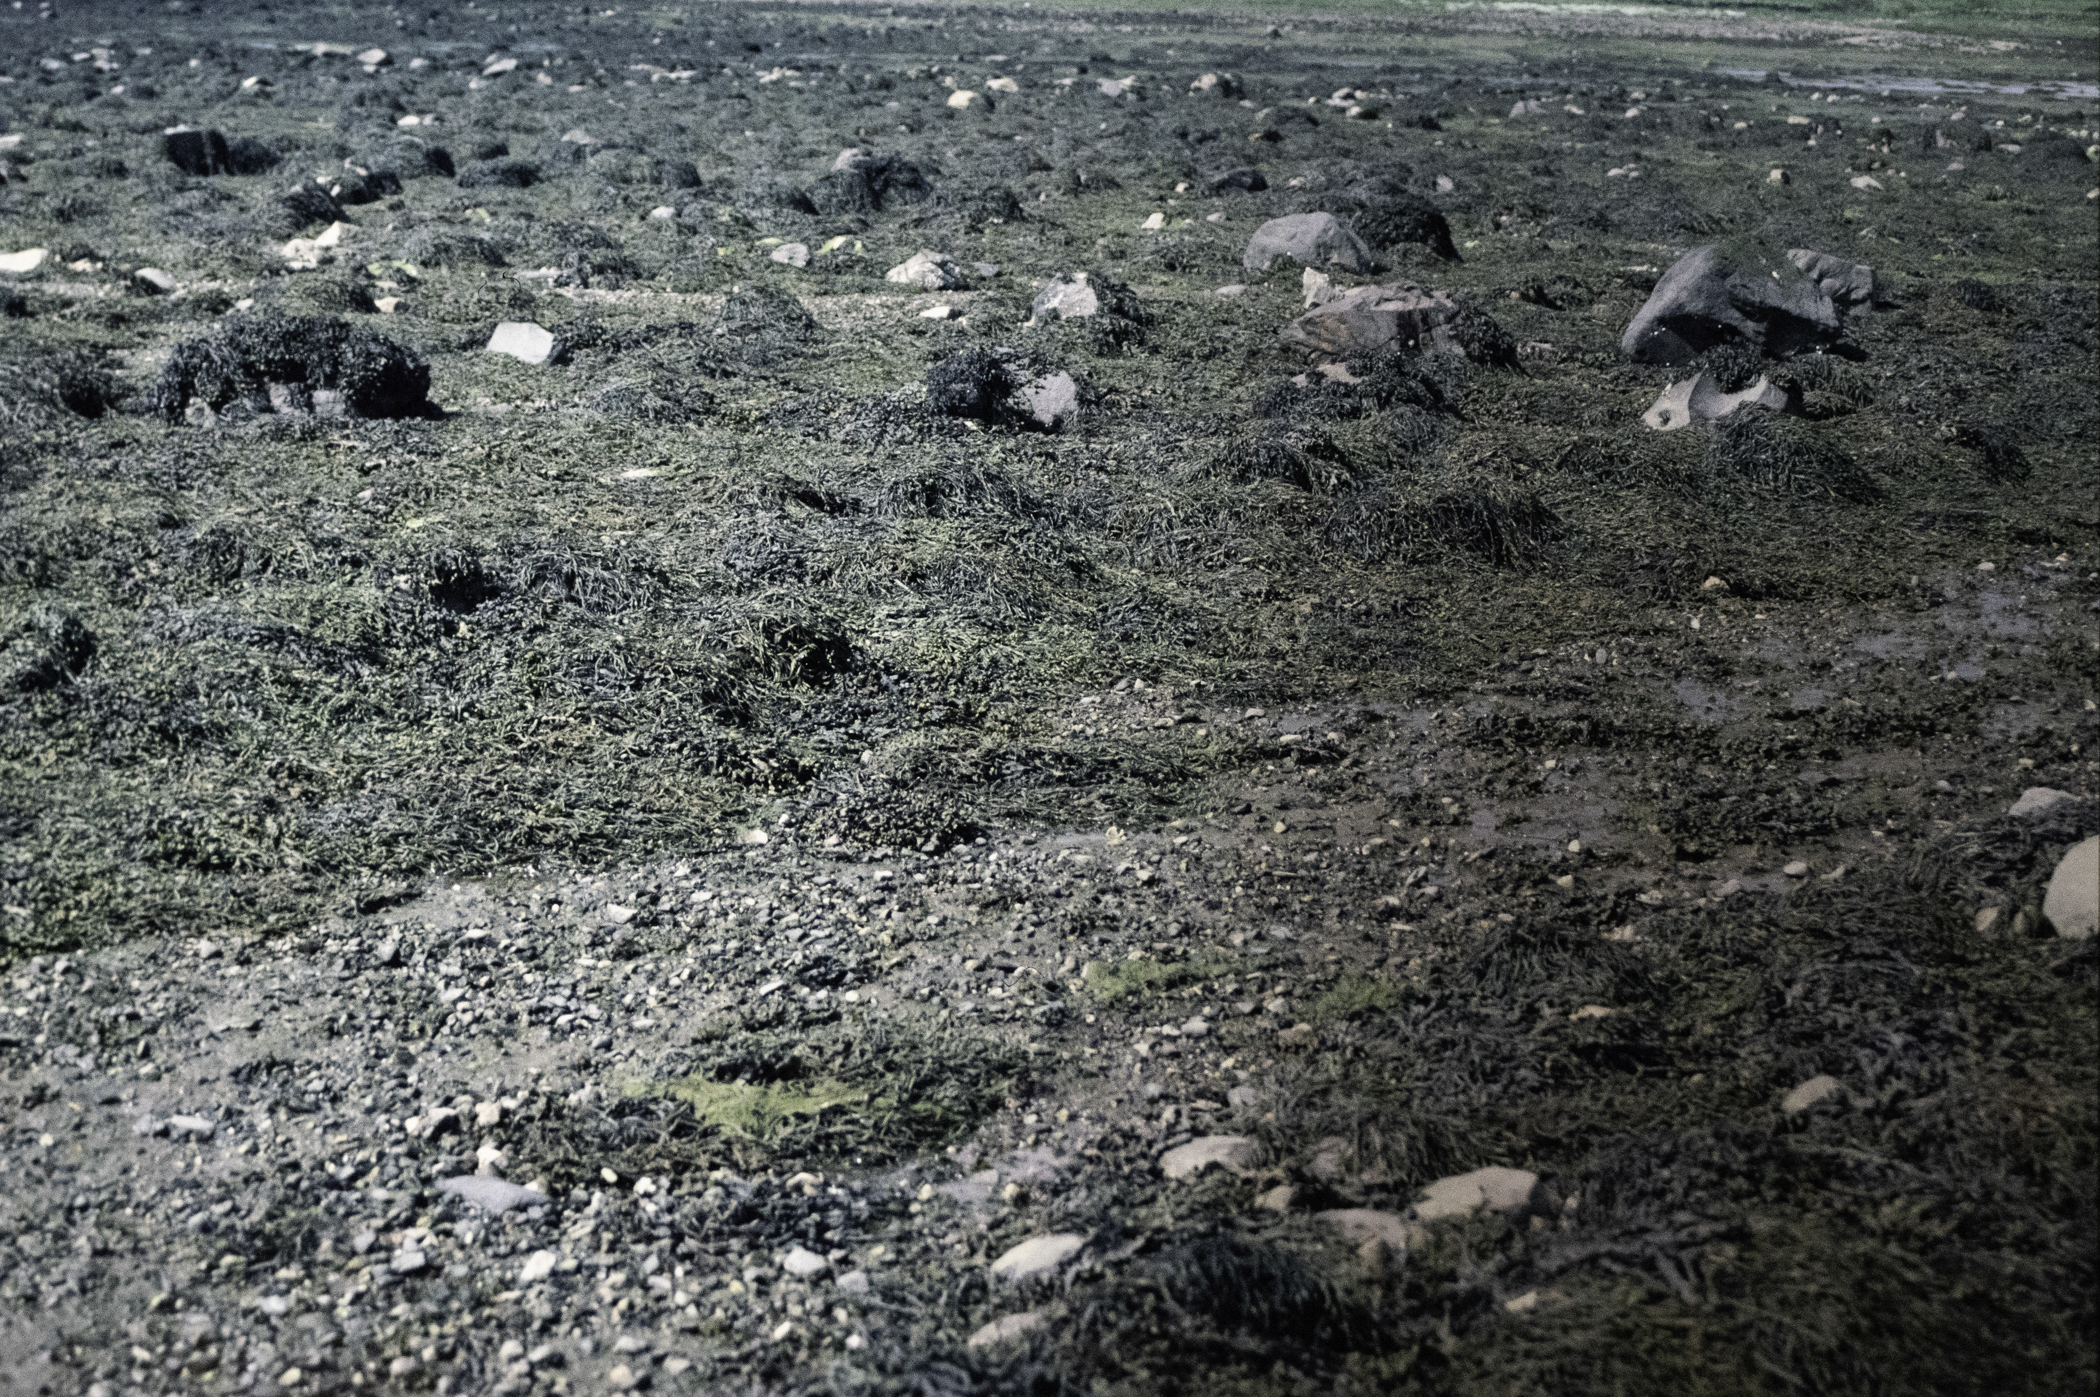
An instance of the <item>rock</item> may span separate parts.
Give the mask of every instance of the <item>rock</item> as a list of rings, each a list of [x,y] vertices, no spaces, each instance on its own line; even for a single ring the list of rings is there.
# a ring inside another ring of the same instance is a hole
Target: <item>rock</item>
[[[393,315],[404,302],[402,297],[390,295],[377,298],[374,302],[374,307],[381,314]]]
[[[391,58],[387,51],[375,46],[363,50],[354,55],[355,61],[368,68],[374,68],[390,64]]]
[[[1231,1088],[1227,1093],[1227,1104],[1236,1109],[1253,1109],[1259,1104],[1260,1098],[1259,1092],[1253,1087],[1242,1085]]]
[[[1302,273],[1303,308],[1310,309],[1326,303],[1341,294],[1328,274],[1308,267]]]
[[[1781,1110],[1789,1116],[1798,1114],[1825,1100],[1839,1095],[1843,1087],[1837,1078],[1826,1074],[1813,1077],[1802,1083],[1788,1093],[1781,1102]]]
[[[2071,848],[2057,865],[2046,890],[2042,913],[2061,938],[2090,939],[2100,930],[2100,836],[2087,838]]]
[[[499,1216],[514,1207],[544,1205],[550,1201],[546,1195],[535,1190],[488,1175],[477,1174],[451,1177],[441,1180],[436,1187],[438,1192],[456,1196],[485,1212]]]
[[[966,1341],[966,1347],[973,1349],[985,1348],[1015,1339],[1040,1326],[1044,1317],[1036,1310],[1012,1314],[987,1323],[973,1332]]]
[[[1726,253],[1714,244],[1689,252],[1670,267],[1621,338],[1622,350],[1637,361],[1679,365],[1708,350],[1732,342],[1749,343],[1775,358],[1834,342],[1841,329],[1838,311],[1829,294],[1790,260],[1751,249]]]
[[[1849,307],[1872,303],[1877,285],[1872,266],[1850,262],[1832,254],[1805,249],[1789,249],[1787,258],[1823,290],[1837,305]]]
[[[1220,297],[1233,298],[1244,296],[1249,288],[1244,284],[1225,284],[1214,289],[1213,294]]]
[[[1268,189],[1268,183],[1261,171],[1252,167],[1239,167],[1214,175],[1206,185],[1212,194],[1221,194],[1229,191],[1258,192]]]
[[[919,318],[937,321],[945,321],[961,318],[961,313],[957,308],[947,305],[937,305],[917,312]]]
[[[1282,340],[1337,358],[1357,357],[1397,340],[1424,352],[1463,353],[1447,328],[1461,310],[1448,294],[1405,283],[1358,287],[1343,293],[1295,319],[1278,333]]]
[[[1087,1238],[1081,1234],[1062,1233],[1040,1235],[1022,1242],[1006,1251],[990,1265],[993,1277],[1009,1282],[1018,1282],[1056,1269],[1080,1253],[1086,1244]]]
[[[1061,371],[1027,381],[1019,388],[1019,393],[1034,421],[1045,430],[1055,432],[1063,429],[1077,417],[1080,409],[1080,396],[1077,382],[1069,372]]]
[[[1422,1221],[1472,1214],[1487,1210],[1513,1214],[1539,1210],[1546,1201],[1538,1176],[1529,1171],[1491,1165],[1466,1174],[1446,1177],[1429,1184],[1414,1209],[1415,1216]]]
[[[958,89],[950,94],[945,104],[950,108],[961,110],[975,107],[987,111],[992,110],[993,105],[988,98],[977,92],[964,89]]]
[[[843,1294],[867,1294],[871,1286],[867,1272],[857,1269],[840,1275],[834,1283],[837,1289]]]
[[[502,322],[495,329],[486,347],[486,352],[508,356],[529,364],[544,364],[552,354],[555,339],[548,330],[532,322]]]
[[[1280,1184],[1264,1192],[1257,1197],[1257,1206],[1274,1211],[1287,1213],[1295,1202],[1298,1191],[1295,1186],[1288,1184]]]
[[[427,1257],[422,1251],[414,1249],[405,1249],[393,1255],[390,1262],[390,1269],[397,1274],[413,1274],[424,1269],[427,1263]]]
[[[26,275],[37,271],[49,257],[48,249],[38,247],[0,255],[0,275]]]
[[[1782,872],[1786,877],[1793,878],[1805,877],[1810,871],[1810,866],[1806,861],[1796,860],[1788,863],[1783,867]]]
[[[172,1133],[195,1135],[208,1138],[215,1132],[215,1124],[202,1116],[184,1114],[167,1117],[166,1124]]]
[[[1017,81],[1009,77],[1002,76],[990,79],[984,85],[987,90],[1010,94],[1016,94],[1021,90]]]
[[[789,242],[773,249],[769,256],[771,261],[800,269],[808,266],[811,254],[807,245],[797,242]]]
[[[820,1274],[828,1268],[829,1264],[826,1258],[798,1245],[789,1251],[781,1261],[782,1269],[797,1279],[807,1279]]]
[[[147,294],[156,295],[165,295],[174,292],[177,284],[174,278],[165,270],[155,267],[145,267],[137,270],[133,275],[134,284]]]
[[[2010,817],[2026,819],[2041,815],[2066,802],[2074,802],[2079,798],[2072,793],[2058,789],[2043,787],[2034,787],[2025,789],[2007,812]]]
[[[1727,393],[1720,390],[1709,375],[1700,372],[1689,379],[1667,386],[1643,416],[1643,424],[1656,431],[1679,430],[1695,422],[1722,420],[1744,407],[1760,407],[1782,412],[1791,404],[1788,394],[1770,383],[1763,375],[1754,383],[1738,393]]]
[[[1037,324],[1053,314],[1060,320],[1089,317],[1100,310],[1100,298],[1090,283],[1088,272],[1080,271],[1053,277],[1033,301],[1029,325]]]
[[[1849,182],[1851,187],[1857,190],[1868,191],[1878,191],[1884,189],[1883,185],[1876,179],[1870,175],[1859,175],[1853,177]]]
[[[1352,1208],[1322,1211],[1313,1215],[1315,1221],[1339,1232],[1344,1239],[1359,1246],[1363,1250],[1366,1260],[1376,1263],[1384,1259],[1380,1252],[1403,1258],[1410,1247],[1418,1242],[1421,1229],[1398,1214],[1365,1208]]]
[[[1165,213],[1160,211],[1155,211],[1147,216],[1141,225],[1141,231],[1158,231],[1165,228]]]
[[[1352,273],[1368,273],[1376,263],[1364,243],[1332,213],[1297,214],[1270,220],[1256,230],[1243,255],[1243,266],[1258,273],[1267,271],[1277,256],[1290,257],[1307,266],[1333,266]]]
[[[963,289],[967,284],[956,263],[948,257],[922,249],[905,262],[890,269],[885,275],[886,282],[932,291],[947,291]]]
[[[531,1253],[520,1268],[517,1279],[520,1285],[531,1284],[545,1279],[552,1274],[559,1260],[558,1254],[554,1251],[542,1249]]]
[[[1261,1149],[1255,1140],[1238,1136],[1205,1136],[1166,1152],[1160,1159],[1160,1166],[1167,1179],[1174,1180],[1196,1177],[1214,1165],[1234,1174],[1244,1174],[1257,1162]]]
[[[872,158],[870,152],[861,147],[850,147],[842,150],[835,158],[831,168],[834,173],[847,171]]]
[[[1238,78],[1230,74],[1205,73],[1190,82],[1189,93],[1197,95],[1211,95],[1229,99],[1238,99],[1242,94],[1242,84]]]

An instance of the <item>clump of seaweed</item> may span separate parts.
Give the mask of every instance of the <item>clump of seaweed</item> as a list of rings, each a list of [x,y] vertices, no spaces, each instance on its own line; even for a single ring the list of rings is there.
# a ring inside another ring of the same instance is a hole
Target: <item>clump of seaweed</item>
[[[190,402],[199,401],[216,410],[242,400],[258,410],[269,410],[272,384],[296,388],[309,404],[316,390],[336,391],[349,414],[367,417],[410,417],[428,413],[429,366],[418,354],[374,332],[333,317],[296,317],[265,312],[238,317],[214,334],[179,343],[147,397],[148,410],[170,421],[179,419]]]

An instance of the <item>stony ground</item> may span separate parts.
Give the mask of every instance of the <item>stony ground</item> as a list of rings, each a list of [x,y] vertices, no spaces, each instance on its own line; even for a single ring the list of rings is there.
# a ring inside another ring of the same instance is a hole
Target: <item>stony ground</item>
[[[757,1393],[2055,1393],[2096,1381],[2096,942],[2059,936],[2043,893],[2066,850],[2100,832],[2100,517],[2094,516],[2092,42],[2036,20],[2016,36],[1712,12],[1300,21],[738,8],[696,19],[503,13],[215,15],[7,12],[0,253],[45,246],[49,264],[0,281],[0,713],[0,1094],[13,1184],[0,1214],[0,1393],[671,1391]],[[1875,262],[1886,293],[1798,375],[1804,411],[1759,431],[1648,433],[1639,418],[1672,373],[1624,361],[1617,337],[1676,255],[1747,234]],[[1254,274],[1239,253],[1262,220],[1330,206],[1369,220],[1377,175],[1447,215],[1457,261],[1409,237],[1341,287],[1402,277],[1452,289],[1520,353],[1380,371],[1406,400],[1292,389],[1299,269]],[[384,419],[154,397],[249,301],[385,335],[430,365],[430,415]],[[1072,372],[1084,410],[1060,432],[929,408],[930,368],[998,348],[1028,373]],[[934,196],[884,209],[818,207],[842,146],[916,161]],[[160,145],[177,122],[259,138],[285,162],[268,175],[182,175]],[[1047,278],[1082,268],[1133,298],[1106,329],[1023,326]],[[481,352],[504,320],[545,324],[562,352],[535,366]],[[883,280],[922,246],[953,258],[967,284],[941,293]],[[326,169],[330,207],[285,211],[306,164]],[[1266,189],[1208,183],[1254,164]]]

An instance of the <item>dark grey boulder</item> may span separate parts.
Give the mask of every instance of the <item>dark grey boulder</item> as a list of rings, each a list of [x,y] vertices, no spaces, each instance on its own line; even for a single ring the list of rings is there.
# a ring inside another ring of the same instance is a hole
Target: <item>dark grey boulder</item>
[[[1332,267],[1354,273],[1367,273],[1376,265],[1371,253],[1358,236],[1332,214],[1320,212],[1292,215],[1268,221],[1256,230],[1243,256],[1243,266],[1256,273],[1267,271],[1277,256],[1289,257],[1308,267]]]
[[[1826,346],[1837,339],[1842,327],[1838,309],[1829,292],[1785,255],[1757,250],[1727,250],[1713,244],[1685,254],[1665,274],[1622,336],[1622,350],[1639,362],[1680,365],[1709,350],[1729,343],[1746,343],[1775,358]]]

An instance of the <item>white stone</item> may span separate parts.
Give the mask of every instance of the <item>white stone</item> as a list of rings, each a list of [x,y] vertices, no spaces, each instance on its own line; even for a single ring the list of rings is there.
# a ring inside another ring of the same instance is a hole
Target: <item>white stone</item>
[[[946,103],[948,107],[956,109],[967,109],[974,105],[980,105],[989,110],[991,104],[979,93],[964,89],[958,89],[950,94]]]
[[[396,313],[404,302],[400,296],[389,295],[377,299],[374,303],[375,308],[382,314],[392,315]]]
[[[600,140],[592,136],[582,128],[572,128],[564,133],[560,138],[560,142],[585,146],[601,144]]]
[[[993,1262],[990,1269],[994,1277],[1009,1282],[1018,1282],[1056,1269],[1075,1257],[1086,1245],[1087,1238],[1079,1233],[1042,1234],[1024,1241],[1009,1249]]]
[[[771,261],[797,268],[807,268],[811,254],[807,245],[799,242],[788,242],[774,249],[769,255]]]
[[[544,1205],[550,1201],[547,1196],[532,1189],[489,1175],[476,1174],[450,1177],[438,1182],[437,1191],[455,1196],[484,1211],[499,1215],[514,1207]]]
[[[1326,273],[1308,267],[1303,270],[1301,278],[1304,308],[1309,309],[1323,304],[1332,299],[1338,294],[1331,277]]]
[[[184,1114],[167,1117],[166,1124],[172,1132],[210,1137],[216,1129],[212,1121],[200,1116]]]
[[[1439,175],[1436,179],[1436,188],[1439,193],[1452,193],[1455,189],[1455,184],[1449,176]]]
[[[905,262],[891,268],[885,275],[886,281],[893,284],[911,286],[930,291],[949,291],[963,289],[966,283],[959,269],[952,259],[929,250],[922,249]]]
[[[1028,325],[1040,324],[1052,315],[1060,320],[1092,316],[1100,310],[1099,296],[1091,286],[1088,272],[1078,271],[1051,278],[1034,300]]]
[[[968,1348],[981,1349],[1018,1338],[1041,1325],[1042,1317],[1038,1312],[1030,1311],[1008,1315],[987,1323],[972,1333],[965,1343]]]
[[[865,1294],[871,1289],[868,1274],[863,1270],[856,1269],[838,1276],[834,1283],[839,1291],[846,1294]]]
[[[559,1260],[558,1254],[554,1251],[541,1249],[530,1254],[519,1270],[518,1281],[521,1285],[534,1283],[545,1279],[552,1274]]]
[[[1810,871],[1810,866],[1806,861],[1796,860],[1786,864],[1782,870],[1783,874],[1790,878],[1798,878],[1805,877]]]
[[[390,1264],[391,1270],[398,1274],[410,1274],[423,1270],[427,1263],[426,1255],[422,1251],[414,1249],[405,1249],[393,1255]]]
[[[1781,1101],[1781,1110],[1788,1115],[1798,1114],[1825,1100],[1842,1093],[1842,1084],[1834,1077],[1823,1073],[1811,1078],[1791,1090]]]
[[[363,50],[354,55],[355,61],[368,67],[376,67],[390,63],[390,55],[382,48],[374,46]]]
[[[1852,178],[1849,182],[1852,188],[1865,191],[1876,191],[1881,190],[1885,187],[1871,175],[1859,175]]]
[[[1160,1166],[1167,1179],[1194,1178],[1210,1167],[1215,1166],[1240,1175],[1254,1166],[1259,1157],[1261,1147],[1251,1138],[1235,1136],[1206,1136],[1168,1151],[1161,1157]]]
[[[674,207],[667,205],[653,207],[647,216],[650,220],[661,221],[670,221],[676,218],[676,211]]]
[[[529,364],[545,363],[552,353],[554,338],[548,330],[532,322],[503,322],[496,327],[486,348],[487,352],[509,356]]]
[[[1213,294],[1220,297],[1233,298],[1244,296],[1248,290],[1247,285],[1234,283],[1225,285],[1215,288]]]
[[[2061,938],[2090,939],[2100,928],[2100,835],[2083,840],[2068,851],[2055,869],[2045,895],[2043,913]]]
[[[519,66],[517,58],[509,57],[503,57],[489,62],[482,72],[482,77],[489,77],[513,71]]]
[[[2026,788],[2008,811],[2008,815],[2015,818],[2031,818],[2042,814],[2066,802],[2076,801],[2078,797],[2071,792],[2045,787]]]
[[[1080,403],[1077,383],[1068,372],[1060,371],[1028,381],[1021,389],[1021,395],[1035,421],[1046,430],[1057,431],[1078,415]]]
[[[1141,226],[1143,231],[1159,231],[1165,227],[1165,213],[1156,210],[1146,218]]]
[[[1763,376],[1747,388],[1737,393],[1725,393],[1717,388],[1707,374],[1700,373],[1687,380],[1669,385],[1642,417],[1644,424],[1654,431],[1677,431],[1697,421],[1712,421],[1724,419],[1743,407],[1754,406],[1783,411],[1788,403],[1787,395]]]
[[[1429,1184],[1415,1207],[1416,1217],[1425,1221],[1447,1217],[1469,1215],[1485,1210],[1516,1214],[1531,1207],[1539,1182],[1538,1176],[1530,1171],[1497,1166],[1489,1166],[1466,1174],[1446,1177]]]
[[[134,279],[153,294],[169,294],[175,290],[177,284],[173,276],[164,270],[156,267],[145,267],[137,270],[134,274]]]
[[[798,1279],[807,1279],[821,1273],[828,1268],[829,1263],[824,1257],[798,1245],[788,1252],[781,1262],[782,1268],[790,1275]]]
[[[984,85],[988,90],[1011,94],[1019,93],[1020,88],[1018,82],[1010,77],[1001,76],[990,79]]]

